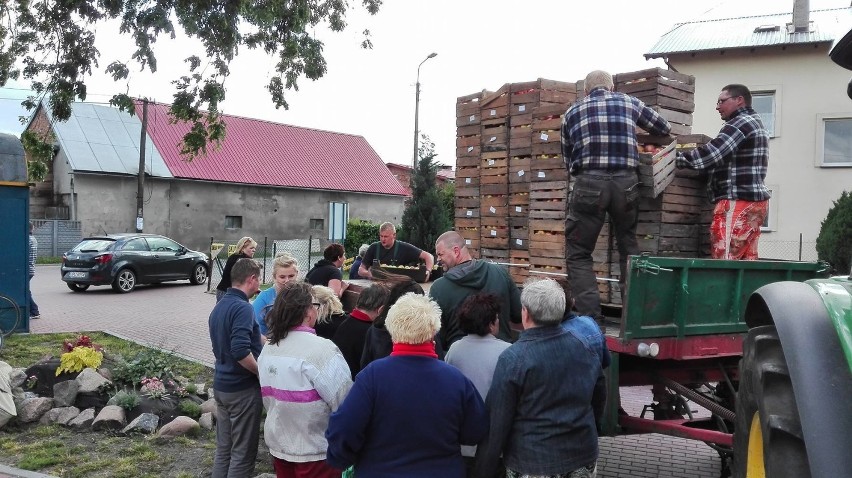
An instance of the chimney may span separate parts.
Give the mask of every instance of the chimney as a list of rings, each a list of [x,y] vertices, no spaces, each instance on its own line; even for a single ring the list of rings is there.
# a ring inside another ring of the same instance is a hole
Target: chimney
[[[792,16],[792,27],[790,30],[791,33],[804,32],[810,31],[809,10],[809,0],[794,0],[794,4]]]

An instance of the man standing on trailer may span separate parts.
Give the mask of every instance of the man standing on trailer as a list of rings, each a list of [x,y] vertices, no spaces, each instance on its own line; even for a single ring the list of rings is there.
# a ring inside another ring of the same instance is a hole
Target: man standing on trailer
[[[771,195],[764,182],[767,172],[769,149],[769,135],[759,116],[751,106],[752,97],[748,88],[740,84],[730,84],[723,88],[716,103],[716,109],[726,122],[716,138],[693,151],[677,154],[676,167],[708,171],[708,190],[711,201],[715,203],[713,218],[710,229],[711,243],[711,257],[715,259],[731,259],[754,260],[758,259],[758,242],[768,210],[768,201]]]
[[[664,136],[670,133],[670,124],[655,111],[636,98],[613,91],[613,78],[606,71],[596,70],[588,74],[585,80],[586,97],[573,104],[565,114],[562,126],[562,152],[565,163],[576,180],[570,197],[565,229],[568,276],[575,299],[578,313],[600,319],[602,315],[592,256],[607,213],[611,219],[618,248],[621,275],[619,279],[623,291],[627,273],[626,266],[627,256],[640,253],[635,231],[638,218],[639,184],[637,169],[639,162],[636,134],[637,126],[654,135]]]

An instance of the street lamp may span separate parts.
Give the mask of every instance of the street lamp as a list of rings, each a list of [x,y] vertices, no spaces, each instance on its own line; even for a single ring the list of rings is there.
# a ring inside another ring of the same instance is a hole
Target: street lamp
[[[413,163],[413,168],[415,171],[417,167],[418,151],[418,145],[419,123],[418,125],[420,86],[419,77],[420,67],[429,59],[437,56],[437,53],[433,52],[426,57],[419,65],[417,69],[416,94],[415,109],[415,117],[414,140]]]

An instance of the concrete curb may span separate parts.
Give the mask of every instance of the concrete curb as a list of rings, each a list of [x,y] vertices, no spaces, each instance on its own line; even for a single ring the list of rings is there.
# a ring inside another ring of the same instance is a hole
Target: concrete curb
[[[0,478],[57,478],[57,477],[36,472],[28,471],[10,467],[5,465],[0,464]]]

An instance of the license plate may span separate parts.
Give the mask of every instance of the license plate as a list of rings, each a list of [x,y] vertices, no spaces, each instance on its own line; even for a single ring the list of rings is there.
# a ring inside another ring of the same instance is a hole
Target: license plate
[[[76,278],[80,279],[88,277],[86,272],[68,272],[67,275],[68,278]]]

